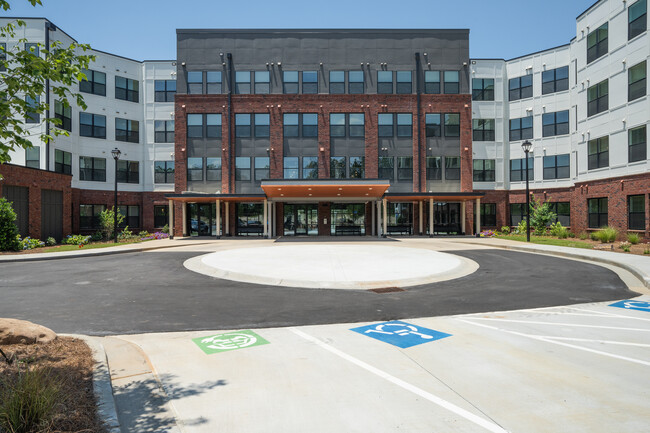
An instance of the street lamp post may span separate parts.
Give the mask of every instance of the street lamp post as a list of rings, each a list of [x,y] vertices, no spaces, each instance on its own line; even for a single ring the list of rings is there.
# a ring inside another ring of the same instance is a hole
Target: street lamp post
[[[117,227],[118,201],[117,189],[118,183],[117,177],[118,171],[118,162],[121,152],[117,147],[111,151],[111,153],[115,161],[115,173],[114,196],[114,242],[116,243],[118,242]]]
[[[531,151],[532,143],[527,140],[522,143],[522,148],[525,154],[525,158],[526,182],[526,222],[527,220],[526,229],[526,236],[527,242],[530,242],[530,205],[529,182],[529,152]]]

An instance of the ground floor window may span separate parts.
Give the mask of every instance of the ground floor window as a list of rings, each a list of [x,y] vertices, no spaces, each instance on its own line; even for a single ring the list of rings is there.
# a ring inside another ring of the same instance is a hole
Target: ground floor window
[[[459,203],[436,202],[434,205],[434,233],[457,234],[461,233],[461,211],[460,213],[461,204]]]
[[[387,234],[402,234],[409,235],[413,233],[412,227],[413,203],[397,203],[388,203],[387,212]]]
[[[588,199],[588,228],[600,228],[608,225],[608,198],[595,198],[593,199]]]
[[[481,221],[481,225],[483,226],[496,227],[496,203],[481,203],[480,208]]]
[[[118,206],[119,211],[124,217],[123,222],[118,226],[121,228],[129,227],[129,229],[137,228],[141,227],[140,222],[140,207],[136,205],[131,206]]]
[[[645,195],[635,195],[633,196],[628,196],[628,230],[645,230],[646,223],[645,218]]]
[[[333,203],[331,206],[331,235],[365,235],[365,204],[361,203]]]
[[[549,205],[550,210],[556,214],[555,222],[560,222],[561,225],[565,227],[570,227],[571,223],[570,222],[570,202],[550,202]]]
[[[238,203],[236,209],[236,219],[237,223],[236,232],[236,236],[262,236],[264,231],[263,216],[263,203]]]
[[[106,209],[106,205],[85,205],[81,204],[80,207],[80,229],[100,229],[100,220],[99,215]]]
[[[169,207],[166,205],[154,205],[154,228],[163,228],[164,226],[169,224]]]
[[[510,203],[510,226],[517,226],[520,222],[525,220],[526,212],[525,207],[526,207],[525,203]]]

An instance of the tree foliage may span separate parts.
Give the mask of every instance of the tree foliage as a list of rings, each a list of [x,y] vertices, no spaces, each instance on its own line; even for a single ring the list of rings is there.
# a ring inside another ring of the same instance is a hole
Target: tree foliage
[[[530,204],[530,226],[536,235],[543,235],[546,231],[547,227],[551,225],[553,220],[557,217],[557,214],[552,211],[548,202],[543,203],[533,195],[532,197],[533,201]]]
[[[110,240],[114,236],[115,214],[114,207],[101,212],[99,216],[101,230],[104,234],[106,240]],[[117,214],[117,221],[118,227],[124,220],[124,216],[118,209]]]
[[[20,247],[18,239],[18,228],[15,223],[17,217],[12,207],[11,203],[4,198],[0,197],[0,251],[17,251]]]
[[[32,147],[31,139],[35,138],[45,142],[53,139],[53,135],[68,135],[67,131],[53,127],[50,134],[45,133],[39,125],[45,121],[60,126],[61,120],[54,118],[54,111],[47,105],[46,91],[48,83],[50,91],[56,100],[60,101],[65,108],[74,103],[83,109],[86,108],[82,95],[71,90],[73,85],[86,78],[83,72],[96,57],[84,53],[91,48],[85,44],[70,43],[66,45],[59,41],[52,41],[49,47],[38,44],[40,53],[24,50],[25,39],[15,39],[17,28],[24,27],[25,23],[19,19],[0,28],[0,41],[7,41],[6,48],[0,47],[0,69],[4,70],[0,75],[0,163],[10,162],[10,152],[20,148]],[[40,122],[36,124],[25,122],[32,112],[39,115]],[[10,5],[7,0],[0,0],[0,9],[9,11]],[[26,0],[34,6],[42,4],[40,0]],[[28,99],[35,102],[29,103]]]

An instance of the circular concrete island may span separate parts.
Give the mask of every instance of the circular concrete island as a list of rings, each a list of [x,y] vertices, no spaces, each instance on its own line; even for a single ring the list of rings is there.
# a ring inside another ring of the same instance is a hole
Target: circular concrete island
[[[314,244],[310,245],[278,245],[262,247],[230,249],[196,257],[185,261],[184,266],[190,270],[217,278],[257,284],[294,287],[332,289],[371,289],[412,286],[458,278],[475,272],[479,266],[474,261],[455,255],[424,249],[376,245],[347,245]]]

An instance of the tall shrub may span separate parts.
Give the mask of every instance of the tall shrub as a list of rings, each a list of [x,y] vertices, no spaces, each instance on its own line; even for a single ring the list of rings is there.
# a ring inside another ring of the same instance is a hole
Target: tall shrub
[[[17,217],[10,203],[4,198],[0,198],[0,250],[5,251],[16,251],[20,249],[20,245],[18,239],[18,228],[15,223]]]
[[[104,233],[105,239],[109,240],[113,237],[114,227],[114,217],[115,219],[114,207],[110,208],[112,209],[107,209],[100,213],[99,217],[101,230]],[[124,215],[121,214],[118,208],[117,215],[117,221],[118,227],[122,223],[124,219]]]
[[[551,211],[549,203],[545,202],[543,203],[533,196],[533,201],[530,205],[531,221],[530,225],[535,234],[540,235],[545,234],[547,228],[558,215],[552,211]]]

